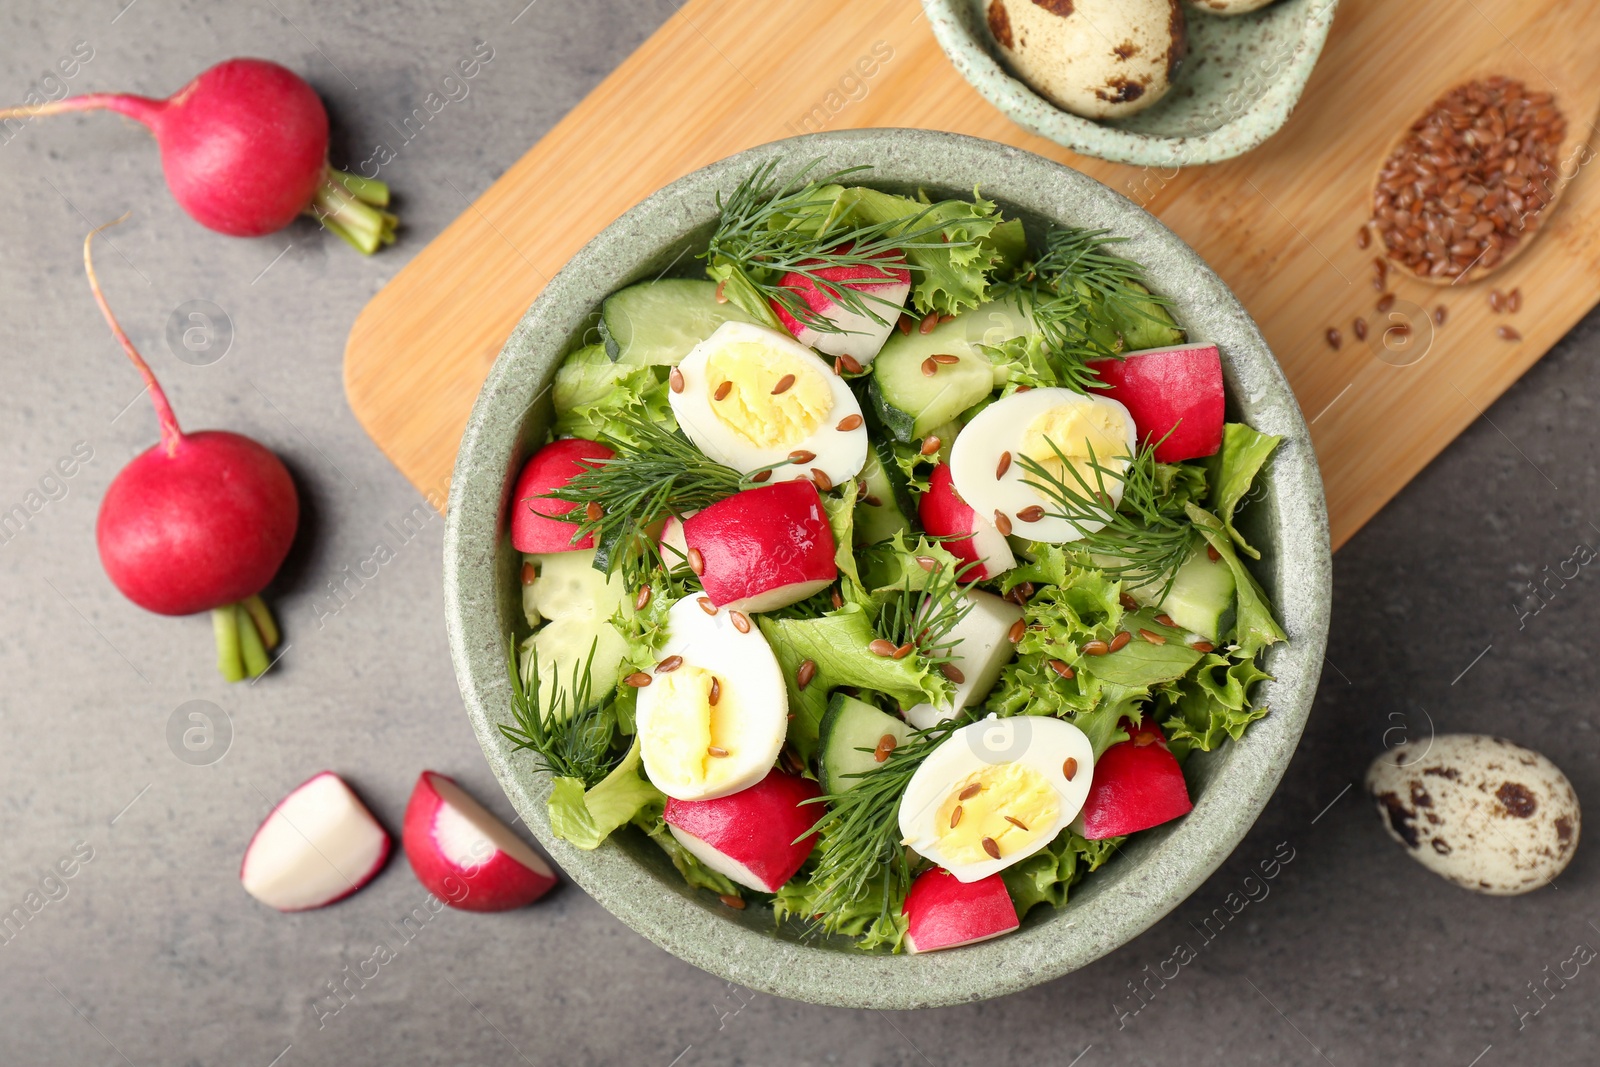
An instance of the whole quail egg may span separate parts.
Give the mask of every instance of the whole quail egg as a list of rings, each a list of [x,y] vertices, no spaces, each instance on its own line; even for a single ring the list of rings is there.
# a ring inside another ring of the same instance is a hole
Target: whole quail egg
[[[1131,115],[1156,103],[1167,93],[1188,50],[1184,14],[1178,0],[988,0],[985,17],[991,35],[1014,72],[1032,88],[1063,109],[1087,118],[1112,118]]]
[[[1268,5],[1275,0],[1188,0],[1191,6],[1200,11],[1215,15],[1230,16],[1252,12]]]
[[[1483,735],[1456,734],[1403,744],[1380,755],[1369,767],[1365,784],[1390,835],[1427,869],[1465,888],[1492,895],[1515,895],[1543,887],[1559,875],[1576,851],[1580,827],[1579,802],[1570,782],[1557,766],[1542,755],[1501,738]]]

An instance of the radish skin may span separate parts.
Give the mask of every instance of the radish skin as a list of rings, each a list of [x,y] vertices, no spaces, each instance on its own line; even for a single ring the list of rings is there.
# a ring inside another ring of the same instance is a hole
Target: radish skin
[[[212,66],[166,100],[121,93],[94,93],[31,106],[0,110],[0,120],[109,109],[141,123],[151,131],[160,148],[164,174],[173,196],[189,215],[206,227],[232,236],[261,236],[281,230],[301,214],[311,215],[364,254],[393,242],[397,218],[386,209],[390,197],[385,183],[338,171],[328,164],[328,118],[324,105],[311,86],[291,70],[265,60],[237,58]]]

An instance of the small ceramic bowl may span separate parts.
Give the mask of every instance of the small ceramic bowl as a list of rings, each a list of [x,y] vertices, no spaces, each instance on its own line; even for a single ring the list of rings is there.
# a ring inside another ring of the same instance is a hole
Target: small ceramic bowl
[[[922,0],[935,36],[957,70],[986,99],[1022,127],[1074,151],[1110,161],[1143,166],[1180,167],[1214,163],[1236,157],[1259,145],[1282,127],[1297,104],[1326,40],[1339,0],[1280,0],[1251,14],[1225,17],[1204,13],[1185,2],[1190,52],[1170,92],[1158,103],[1130,117],[1113,120],[1092,120],[1066,112],[1032,90],[1005,66],[986,26],[985,13],[989,0]]]
[[[514,331],[489,374],[463,435],[452,484],[445,542],[446,615],[452,656],[469,716],[496,776],[526,823],[570,878],[634,929],[698,967],[750,988],[822,1004],[901,1009],[972,1001],[1019,990],[1083,966],[1131,939],[1181,902],[1229,855],[1263,808],[1296,747],[1319,676],[1329,610],[1330,552],[1322,487],[1305,423],[1290,389],[1253,321],[1215,273],[1155,218],[1085,175],[1026,152],[979,139],[931,131],[884,129],[817,134],[751,149],[673,182],[610,224],[554,277]],[[1024,221],[1035,241],[1054,224],[1108,229],[1128,238],[1124,253],[1142,263],[1155,290],[1171,298],[1178,323],[1222,349],[1230,416],[1284,438],[1264,481],[1265,493],[1242,510],[1246,534],[1264,555],[1256,570],[1292,639],[1269,650],[1258,699],[1272,710],[1243,737],[1187,764],[1195,809],[1183,819],[1135,837],[1112,862],[1080,885],[1065,909],[1035,908],[1016,933],[974,946],[919,955],[870,954],[854,948],[847,939],[812,939],[800,925],[778,927],[764,906],[732,912],[709,893],[689,890],[654,843],[627,827],[592,852],[577,849],[552,835],[544,803],[551,784],[530,755],[513,751],[497,727],[510,719],[506,641],[520,629],[519,559],[508,541],[508,499],[523,460],[547,431],[549,388],[562,357],[578,344],[606,294],[666,271],[691,276],[718,214],[714,199],[768,160],[778,160],[781,177],[816,159],[822,173],[864,163],[874,168],[863,180],[896,192],[925,188],[935,197],[970,196],[974,186]]]

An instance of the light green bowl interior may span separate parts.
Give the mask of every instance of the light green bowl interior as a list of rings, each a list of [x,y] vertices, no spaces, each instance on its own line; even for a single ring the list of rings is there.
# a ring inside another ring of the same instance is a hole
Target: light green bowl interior
[[[623,215],[576,255],[548,286],[512,334],[482,389],[462,441],[452,486],[445,546],[446,611],[452,654],[469,716],[495,773],[521,816],[569,877],[632,927],[692,964],[754,989],[818,1003],[894,1009],[949,1004],[1009,993],[1080,967],[1124,943],[1178,905],[1231,852],[1266,803],[1300,736],[1319,675],[1329,607],[1329,547],[1321,484],[1301,412],[1257,328],[1216,275],[1156,219],[1087,177],[1032,154],[983,140],[924,130],[864,130],[814,135],[749,150],[679,180]],[[507,499],[521,463],[547,432],[549,386],[561,358],[582,340],[603,297],[626,284],[666,273],[693,276],[716,213],[713,197],[771,158],[780,160],[780,174],[816,158],[824,171],[860,164],[874,165],[871,184],[901,192],[923,187],[936,196],[969,195],[975,185],[1025,221],[1034,239],[1055,223],[1108,228],[1129,239],[1125,253],[1145,264],[1153,287],[1173,300],[1177,319],[1192,335],[1221,345],[1232,417],[1285,438],[1265,480],[1265,493],[1243,513],[1244,530],[1266,557],[1257,570],[1292,639],[1267,653],[1266,667],[1275,677],[1257,695],[1272,711],[1239,742],[1190,760],[1187,771],[1197,807],[1184,819],[1134,838],[1111,863],[1082,884],[1064,910],[1036,909],[1016,934],[963,949],[912,956],[864,954],[842,939],[810,939],[799,925],[776,929],[768,908],[730,911],[708,893],[690,891],[657,847],[629,828],[590,853],[576,849],[551,834],[544,801],[550,785],[530,756],[513,752],[496,727],[509,719],[506,636],[522,634],[517,558],[507,535]]]
[[[988,0],[922,0],[937,40],[958,71],[990,102],[1019,125],[1075,151],[1116,162],[1156,166],[1191,166],[1223,161],[1254,148],[1280,129],[1297,103],[1325,43],[1338,0],[1280,0],[1251,14],[1223,17],[1184,6],[1191,50],[1169,94],[1152,107],[1123,119],[1091,120],[1063,111],[1018,79],[1004,63],[984,23]]]

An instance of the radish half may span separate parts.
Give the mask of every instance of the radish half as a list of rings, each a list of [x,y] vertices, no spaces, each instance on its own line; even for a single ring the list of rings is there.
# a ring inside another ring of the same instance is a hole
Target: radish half
[[[817,259],[801,263],[808,273],[788,272],[779,280],[779,286],[793,292],[810,312],[805,323],[799,320],[774,299],[771,307],[786,330],[802,343],[829,355],[849,355],[864,367],[871,364],[900,317],[910,289],[910,275],[899,256],[885,256],[880,263],[845,266],[823,267]],[[838,292],[846,288],[858,294],[877,320],[841,305]],[[824,319],[843,332],[826,332],[815,329],[816,320]],[[849,252],[849,244],[833,250],[838,253]]]
[[[390,838],[345,782],[331,771],[323,771],[300,785],[278,804],[257,829],[248,846],[241,865],[240,880],[248,893],[264,904],[285,912],[308,910],[331,904],[357,891],[379,873],[390,853]]]
[[[990,522],[977,514],[955,490],[950,464],[941,463],[931,472],[929,490],[921,496],[918,506],[920,520],[927,533],[944,539],[941,545],[963,562],[979,564],[964,571],[961,581],[969,583],[992,578],[1016,566],[1016,561],[1006,537]]]
[[[1193,808],[1182,769],[1167,746],[1166,739],[1154,720],[1148,717],[1132,732],[1129,740],[1110,746],[1094,764],[1092,783],[1080,817],[1083,837],[1093,840],[1115,837],[1154,827],[1188,813]]]
[[[459,788],[452,779],[432,771],[423,771],[417,780],[405,814],[402,837],[403,848],[419,881],[433,894],[455,908],[483,912],[508,910],[528,905],[553,889],[559,880],[546,862],[505,824]]]
[[[1120,358],[1089,363],[1106,386],[1094,390],[1120,402],[1132,416],[1141,442],[1159,441],[1153,457],[1159,462],[1170,463],[1212,455],[1222,446],[1225,416],[1225,397],[1219,350],[1214,344],[1192,344],[1134,352]]]
[[[716,606],[752,612],[774,610],[806,599],[836,580],[835,542],[816,487],[810,480],[798,479],[739,492],[698,512],[682,524],[687,550],[699,553],[699,576],[706,594]]]
[[[679,843],[705,865],[741,885],[762,892],[775,892],[797,872],[814,848],[816,837],[807,833],[822,813],[805,802],[821,795],[815,782],[774,769],[760,783],[736,793],[706,801],[684,801],[668,798],[663,817]]]
[[[0,110],[0,121],[76,111],[113,110],[146,126],[157,140],[169,189],[185,212],[206,227],[233,236],[260,236],[281,230],[301,214],[308,214],[365,254],[394,241],[397,218],[386,210],[390,195],[386,183],[336,170],[328,164],[329,123],[324,104],[306,81],[286,68],[265,60],[235,57],[207,69],[166,100],[112,93],[87,94],[38,105]]]
[[[574,502],[549,498],[547,494],[563,487],[580,473],[593,467],[594,461],[613,458],[615,452],[610,448],[597,442],[579,438],[556,440],[542,448],[524,464],[512,497],[511,532],[513,547],[520,552],[542,554],[592,549],[596,546],[592,534],[574,541],[580,525],[562,518],[579,506]]]
[[[908,923],[905,944],[908,952],[917,953],[967,945],[997,937],[1017,929],[1021,923],[1000,873],[964,884],[943,868],[932,868],[918,877],[909,890],[903,908]]]

